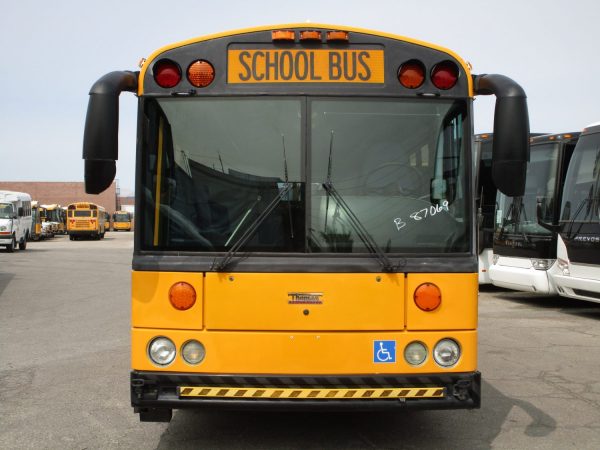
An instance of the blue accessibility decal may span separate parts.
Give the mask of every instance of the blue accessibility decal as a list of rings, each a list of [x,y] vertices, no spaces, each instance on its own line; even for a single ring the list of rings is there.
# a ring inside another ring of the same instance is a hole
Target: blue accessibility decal
[[[374,340],[373,357],[373,363],[396,363],[396,341],[392,340]]]

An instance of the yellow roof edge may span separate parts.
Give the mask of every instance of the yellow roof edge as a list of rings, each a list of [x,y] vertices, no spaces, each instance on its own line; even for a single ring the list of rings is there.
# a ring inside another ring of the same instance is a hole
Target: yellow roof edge
[[[146,71],[152,61],[159,55],[169,50],[191,44],[224,37],[242,34],[279,29],[320,29],[339,30],[373,35],[392,39],[405,41],[417,45],[437,50],[448,54],[457,60],[464,70],[468,77],[468,91],[470,96],[473,96],[473,90],[471,74],[471,69],[465,60],[452,50],[441,46],[424,41],[396,34],[355,27],[307,22],[309,23],[303,23],[278,24],[231,30],[192,38],[174,43],[160,48],[153,52],[145,61],[140,73],[138,87],[138,95],[143,95],[143,82]]]

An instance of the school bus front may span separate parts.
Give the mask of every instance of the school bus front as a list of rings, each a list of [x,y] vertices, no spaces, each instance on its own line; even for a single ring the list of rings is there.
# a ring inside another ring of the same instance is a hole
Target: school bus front
[[[148,58],[140,73],[109,74],[98,83],[118,81],[129,90],[137,89],[140,106],[135,245],[132,278],[132,343],[131,402],[142,421],[170,420],[172,409],[195,407],[374,409],[401,408],[477,408],[480,404],[480,375],[477,369],[477,262],[473,200],[471,142],[473,81],[468,66],[449,50],[406,38],[362,30],[303,24],[246,30],[191,40],[160,49]],[[98,166],[111,171],[92,138],[84,149],[86,171]],[[89,190],[101,190],[110,180],[89,178]],[[85,135],[94,136],[95,118],[89,115]]]

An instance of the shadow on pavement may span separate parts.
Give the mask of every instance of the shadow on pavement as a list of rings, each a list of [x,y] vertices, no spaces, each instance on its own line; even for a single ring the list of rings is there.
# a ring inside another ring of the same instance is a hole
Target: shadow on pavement
[[[13,278],[14,278],[14,274],[10,273],[0,272],[0,296],[1,296],[3,292],[10,283]]]
[[[581,317],[585,317],[595,319],[600,319],[600,303],[598,303],[559,296],[545,296],[522,292],[507,291],[503,293],[496,294],[496,298],[509,301],[530,307],[545,309],[559,310],[560,312]]]
[[[263,412],[233,412],[190,410],[181,410],[174,413],[172,421],[161,437],[158,449],[176,448],[180,449],[205,448],[284,449],[329,448],[384,448],[429,449],[452,448],[491,449],[512,408],[519,408],[529,416],[530,422],[516,425],[525,428],[525,435],[532,437],[548,436],[556,427],[556,420],[526,401],[507,397],[484,380],[483,385],[483,404],[481,410],[419,411],[403,411],[382,413],[309,413],[289,412],[285,413]]]

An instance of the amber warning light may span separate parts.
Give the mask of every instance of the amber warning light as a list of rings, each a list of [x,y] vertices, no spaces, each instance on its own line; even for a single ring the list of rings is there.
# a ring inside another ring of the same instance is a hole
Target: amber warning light
[[[190,284],[183,282],[178,282],[173,285],[170,289],[168,294],[170,302],[175,309],[182,310],[186,310],[191,308],[195,304],[196,298],[196,292],[194,288]]]
[[[440,306],[441,302],[441,292],[439,288],[435,284],[431,283],[423,283],[416,288],[414,292],[414,302],[421,310],[426,311],[432,311],[436,309]]]
[[[188,80],[193,86],[202,88],[207,86],[211,84],[214,79],[215,75],[215,71],[213,66],[209,62],[202,60],[197,60],[190,65],[187,72]]]

